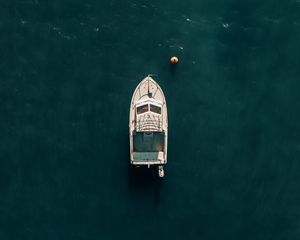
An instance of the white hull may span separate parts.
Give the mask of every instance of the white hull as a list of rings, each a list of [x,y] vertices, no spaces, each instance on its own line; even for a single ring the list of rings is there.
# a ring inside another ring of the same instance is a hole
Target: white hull
[[[167,163],[168,127],[167,107],[165,97],[163,92],[159,85],[149,76],[142,80],[136,88],[133,94],[130,107],[129,125],[130,145],[130,163],[137,166],[145,165],[149,167],[152,165],[159,165],[159,175],[162,176],[164,175],[162,166]]]

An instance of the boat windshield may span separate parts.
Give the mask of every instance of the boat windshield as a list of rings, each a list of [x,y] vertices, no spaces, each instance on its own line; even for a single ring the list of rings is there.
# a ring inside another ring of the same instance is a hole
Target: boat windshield
[[[150,104],[150,111],[158,114],[161,114],[161,108],[157,106]]]
[[[148,110],[148,104],[144,105],[137,107],[137,114],[141,114],[147,112]]]

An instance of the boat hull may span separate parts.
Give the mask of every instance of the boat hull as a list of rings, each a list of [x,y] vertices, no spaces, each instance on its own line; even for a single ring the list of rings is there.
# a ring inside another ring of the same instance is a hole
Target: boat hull
[[[130,155],[130,164],[137,166],[148,166],[157,165],[161,166],[167,163],[168,132],[168,120],[166,100],[163,92],[159,85],[154,81],[152,77],[148,76],[140,82],[136,88],[132,96],[130,108],[129,121]],[[139,113],[139,108],[146,112]]]

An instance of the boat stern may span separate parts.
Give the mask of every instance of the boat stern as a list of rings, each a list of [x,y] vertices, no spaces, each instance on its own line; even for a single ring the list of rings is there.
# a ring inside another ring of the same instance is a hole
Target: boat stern
[[[164,152],[133,152],[131,158],[131,164],[139,166],[142,165],[161,165],[166,164],[166,161]]]

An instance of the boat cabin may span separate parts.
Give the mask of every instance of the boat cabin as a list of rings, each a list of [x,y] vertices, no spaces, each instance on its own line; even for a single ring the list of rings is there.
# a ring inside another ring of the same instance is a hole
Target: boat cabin
[[[161,103],[148,99],[150,100],[143,101],[137,104],[136,107],[136,113],[137,115],[149,112],[156,114],[162,115],[161,114],[162,112],[161,107]]]

